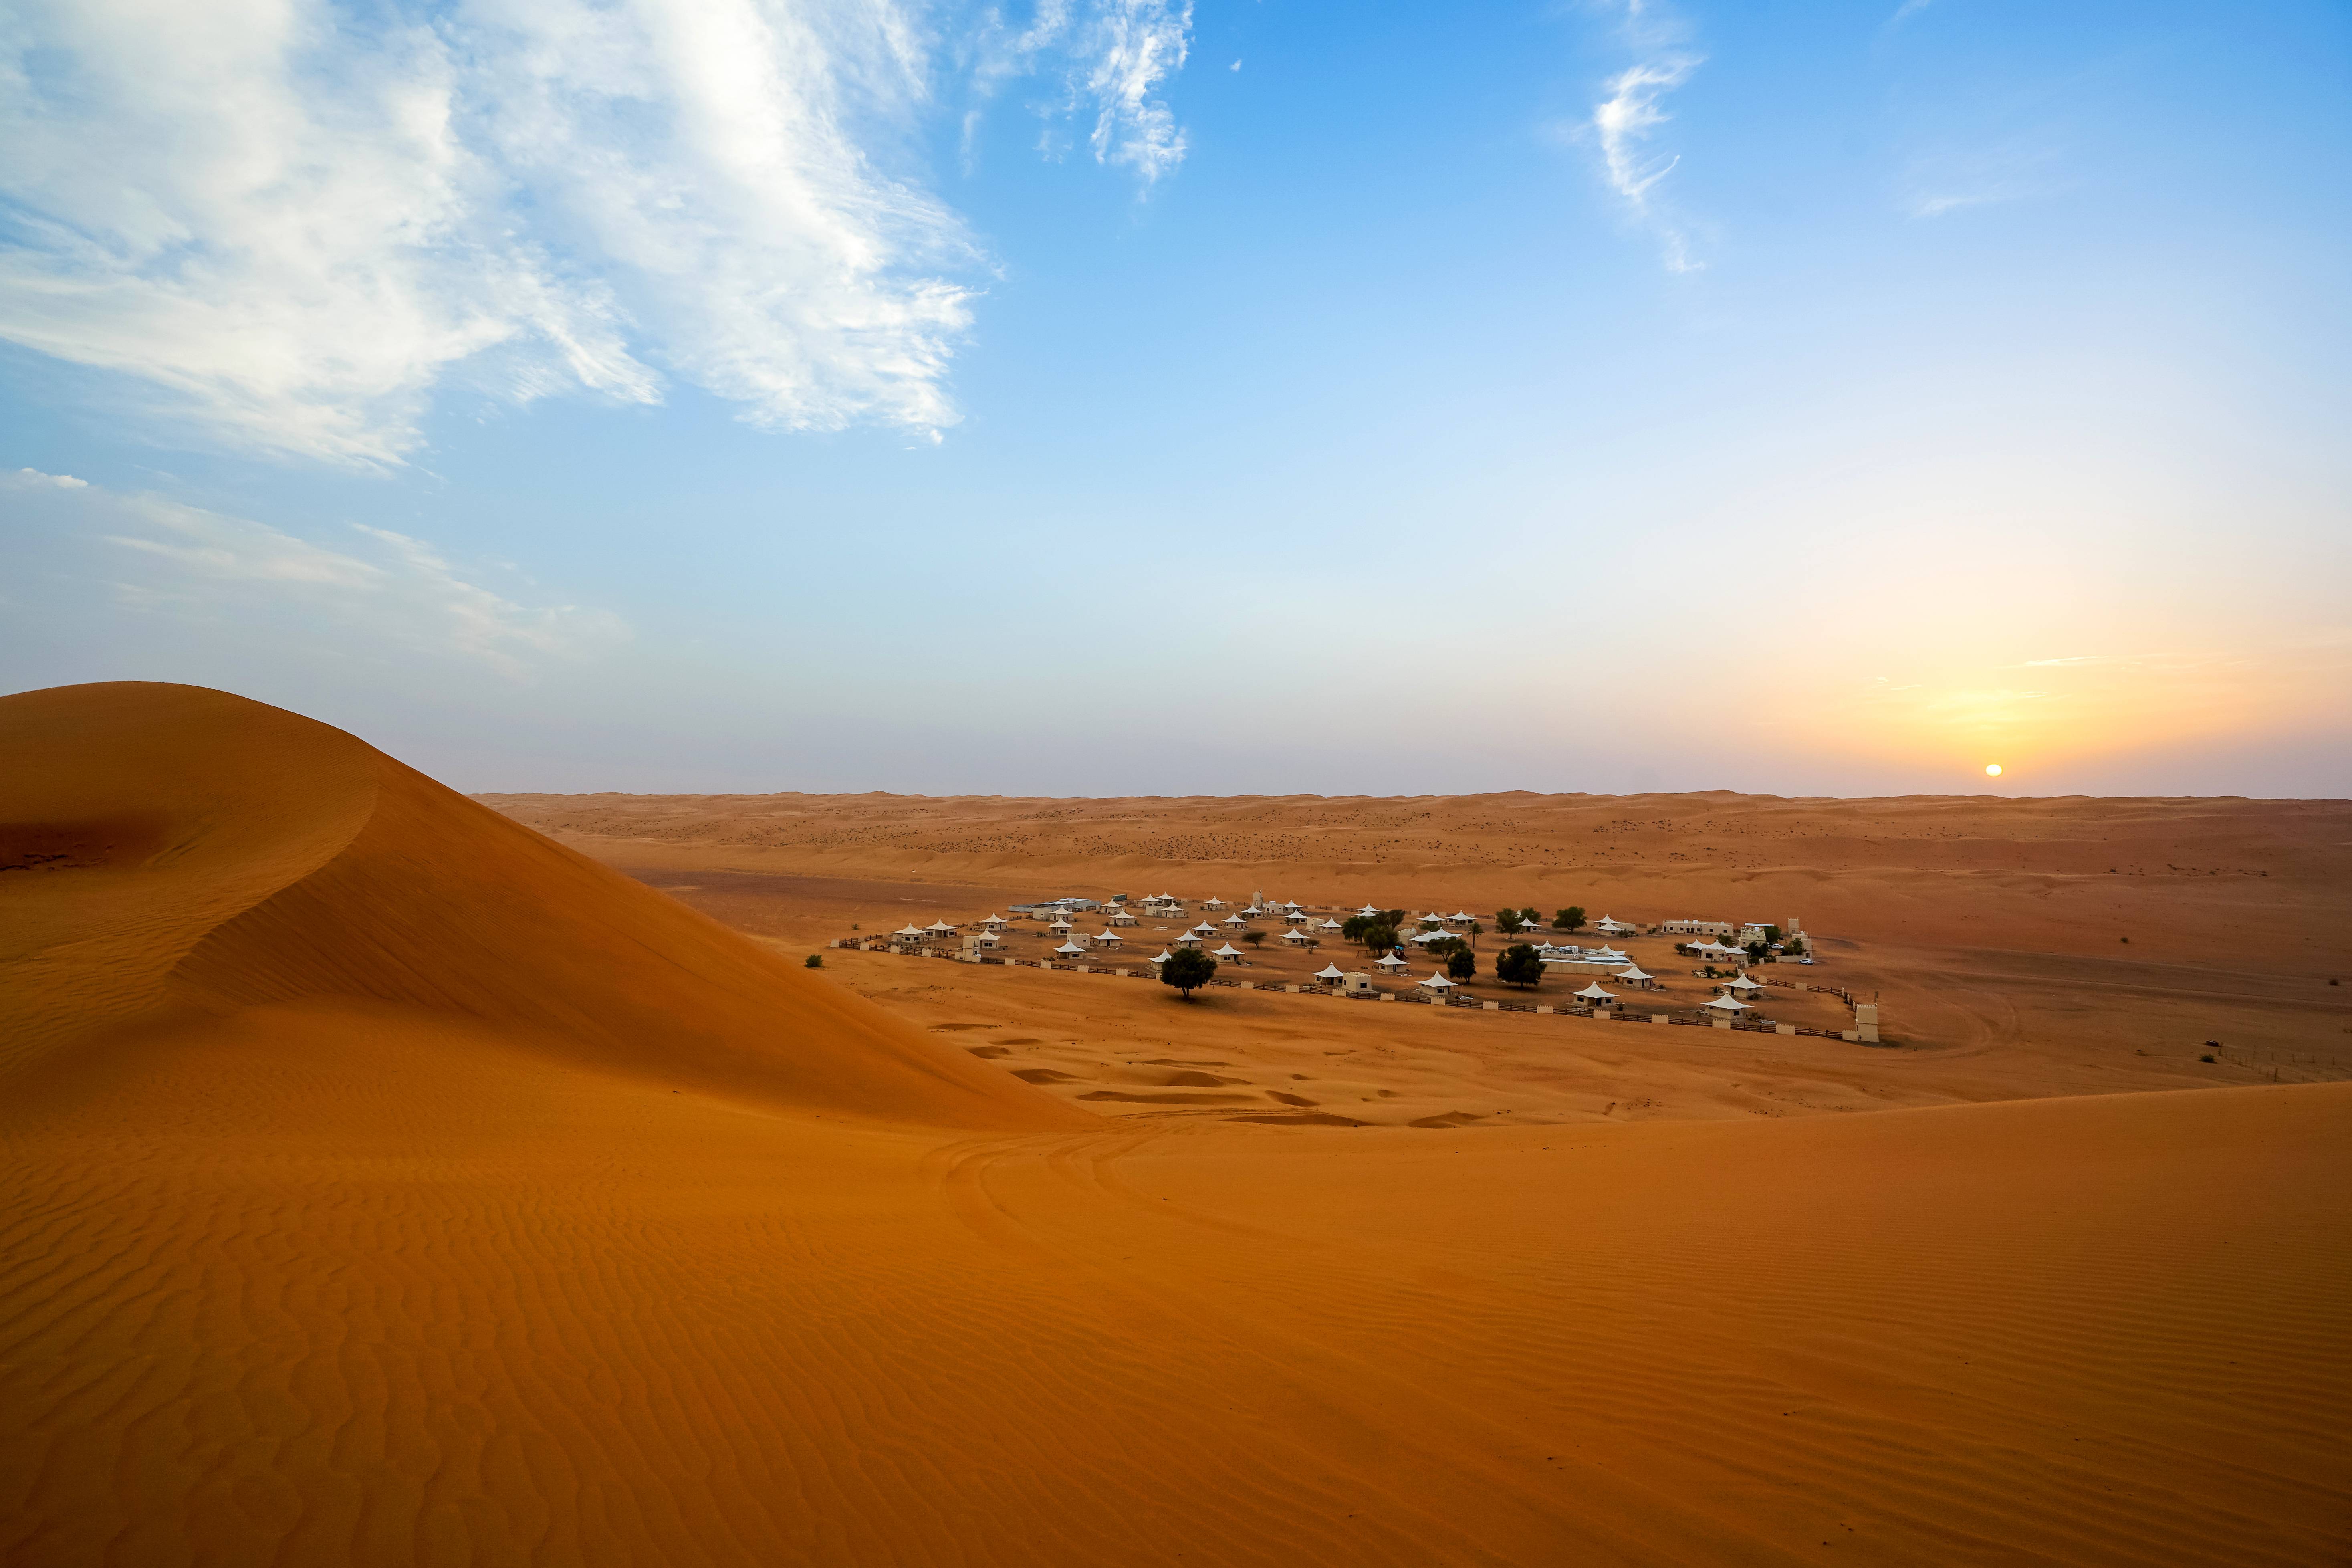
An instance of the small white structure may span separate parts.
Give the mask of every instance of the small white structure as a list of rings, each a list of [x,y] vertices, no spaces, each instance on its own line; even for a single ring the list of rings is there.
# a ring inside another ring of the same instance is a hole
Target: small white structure
[[[992,913],[978,923],[989,932],[1000,933],[1009,926],[1010,922],[996,914]]]
[[[1262,917],[1266,911],[1255,903],[1241,911],[1244,918],[1254,919]]]
[[[1202,907],[1204,911],[1214,911],[1227,909],[1228,905],[1223,900],[1213,896],[1202,901]]]
[[[1314,978],[1328,984],[1342,983],[1346,978],[1345,973],[1339,970],[1335,964],[1328,963],[1324,969],[1316,973]]]
[[[1604,936],[1638,934],[1638,928],[1632,923],[1618,921],[1605,915],[1594,922],[1594,929]]]
[[[1247,922],[1240,914],[1230,914],[1220,923],[1227,931],[1237,932],[1246,928]]]
[[[1374,988],[1369,975],[1361,972],[1350,972],[1343,976],[1342,987],[1343,993],[1349,995],[1374,994]]]
[[[1736,961],[1743,959],[1747,956],[1743,950],[1710,941],[1687,944],[1691,952],[1697,956],[1709,959],[1725,959]]]
[[[1284,932],[1280,940],[1294,946],[1309,945],[1315,941],[1305,931],[1295,928]]]
[[[1436,994],[1441,994],[1457,988],[1456,984],[1441,973],[1434,973],[1430,976],[1418,983],[1420,987]]]
[[[924,928],[926,934],[937,936],[951,936],[957,933],[957,928],[942,921],[936,921],[928,927]]]
[[[1393,973],[1406,970],[1409,966],[1407,961],[1393,951],[1374,961],[1375,966],[1386,973]]]
[[[1164,949],[1161,952],[1148,961],[1155,965],[1162,964],[1170,961],[1172,955],[1168,950]]]
[[[1343,929],[1342,924],[1338,920],[1327,919],[1321,925],[1320,930],[1336,935],[1341,932]]]
[[[1750,1010],[1750,1005],[1728,994],[1717,995],[1703,1005],[1703,1010],[1710,1011],[1722,1017],[1733,1017],[1740,1013]]]
[[[1358,916],[1365,918],[1376,918],[1385,912],[1375,907],[1368,904],[1357,911]]]
[[[1296,925],[1306,923],[1309,917],[1295,906],[1288,906],[1282,916],[1284,922]]]
[[[1056,956],[1068,959],[1085,958],[1087,950],[1073,940],[1066,942],[1053,951]]]
[[[1112,912],[1106,917],[1108,924],[1114,927],[1132,926],[1139,923],[1135,916],[1122,907],[1114,907]]]
[[[1107,929],[1092,939],[1093,943],[1115,947],[1123,945],[1123,939],[1114,931]]]
[[[1446,918],[1455,922],[1465,924],[1475,921],[1475,916],[1467,911],[1457,911],[1453,915]]]
[[[1629,963],[1625,968],[1617,972],[1613,978],[1624,985],[1644,989],[1657,989],[1657,984],[1654,977],[1642,971],[1637,965]]]
[[[1461,933],[1442,928],[1420,932],[1408,939],[1411,942],[1425,946],[1436,942],[1450,939],[1460,939]]]
[[[1205,936],[1216,934],[1216,928],[1208,921],[1204,921],[1191,928],[1194,935]]]
[[[1726,981],[1716,982],[1717,985],[1727,992],[1745,999],[1764,989],[1763,985],[1751,978],[1743,972]]]
[[[1595,1006],[1608,1005],[1615,1000],[1614,994],[1602,988],[1595,980],[1580,990],[1571,994],[1577,999],[1587,1002]]]
[[[1213,952],[1213,956],[1223,962],[1230,963],[1241,962],[1244,955],[1228,942]]]
[[[982,953],[995,951],[999,945],[999,937],[995,932],[982,931],[966,934],[963,940],[963,950],[967,957],[974,957]]]
[[[1190,930],[1178,934],[1173,940],[1173,945],[1201,946],[1202,937]]]
[[[915,942],[923,940],[926,932],[910,923],[892,934],[892,940],[902,942]]]
[[[1065,936],[1068,935],[1074,928],[1066,918],[1058,917],[1048,925],[1049,931]]]

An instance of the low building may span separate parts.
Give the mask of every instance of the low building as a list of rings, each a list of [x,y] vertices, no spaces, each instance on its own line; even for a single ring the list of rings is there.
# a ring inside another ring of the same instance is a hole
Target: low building
[[[979,931],[964,935],[962,946],[966,956],[976,956],[996,951],[1000,945],[1000,938],[995,932],[988,931]]]
[[[1657,934],[1697,938],[1719,938],[1734,934],[1738,929],[1734,922],[1689,919],[1664,921],[1655,928]]]
[[[1347,975],[1338,969],[1336,964],[1327,963],[1324,969],[1316,973],[1313,978],[1327,984],[1334,984],[1343,983]]]
[[[1244,955],[1227,942],[1211,955],[1226,963],[1235,963],[1243,961]]]
[[[1405,971],[1409,966],[1406,960],[1395,952],[1391,952],[1374,961],[1374,966],[1388,973],[1394,973]]]

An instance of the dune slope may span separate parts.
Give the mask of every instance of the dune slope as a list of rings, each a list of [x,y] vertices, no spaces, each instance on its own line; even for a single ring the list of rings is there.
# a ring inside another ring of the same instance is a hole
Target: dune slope
[[[953,1059],[826,983],[471,807],[343,735],[213,694],[134,686],[0,700],[0,746],[43,762],[0,812],[22,869],[0,875],[0,1033],[28,1041],[0,1077],[0,1562],[83,1563],[1763,1563],[1816,1562],[2323,1563],[2352,1553],[2351,1085],[2314,1085],[1956,1106],[1791,1121],[1577,1125],[1465,1131],[1115,1128]]]
[[[335,1001],[371,1004],[378,1019],[460,1020],[580,1059],[677,1084],[770,1098],[782,1105],[944,1124],[1010,1128],[1085,1123],[707,919],[488,811],[339,731],[220,693],[172,686],[124,684],[42,691],[0,700],[0,751],[11,758],[0,799],[0,964],[17,1067],[27,1068],[102,1025],[150,1037],[175,1021],[219,1018],[255,1005]],[[85,1038],[77,1056],[104,1055],[109,1047]]]

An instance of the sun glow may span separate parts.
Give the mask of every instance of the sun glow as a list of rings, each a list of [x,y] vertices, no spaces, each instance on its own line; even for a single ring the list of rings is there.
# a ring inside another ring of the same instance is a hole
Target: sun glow
[[[1990,777],[1999,777],[2003,771],[2001,764],[1996,763],[1988,763],[1983,771]]]

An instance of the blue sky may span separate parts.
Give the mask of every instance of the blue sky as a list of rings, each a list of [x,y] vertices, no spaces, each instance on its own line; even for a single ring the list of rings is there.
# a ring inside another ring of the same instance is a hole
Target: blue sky
[[[0,194],[0,687],[135,677],[216,684],[335,721],[465,788],[1181,793],[1738,788],[1789,794],[1950,791],[2343,795],[2352,772],[2348,409],[2352,14],[2332,4],[1291,6],[1097,0],[1000,9],[790,0],[479,0],[445,8],[12,4]]]

